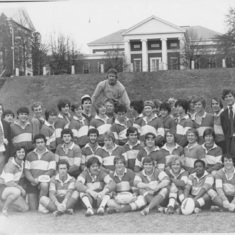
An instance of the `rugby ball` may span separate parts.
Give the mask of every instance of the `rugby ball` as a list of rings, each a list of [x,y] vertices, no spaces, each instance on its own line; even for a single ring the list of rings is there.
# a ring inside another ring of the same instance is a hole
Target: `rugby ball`
[[[195,208],[195,204],[193,199],[191,198],[188,198],[184,199],[184,200],[181,205],[181,208],[182,214],[187,215],[188,215],[192,214]]]
[[[115,201],[120,204],[128,204],[133,201],[134,197],[132,193],[128,192],[120,192],[122,193],[118,193],[115,197]]]
[[[42,183],[45,183],[50,182],[50,176],[48,175],[42,175],[38,177],[38,181]]]

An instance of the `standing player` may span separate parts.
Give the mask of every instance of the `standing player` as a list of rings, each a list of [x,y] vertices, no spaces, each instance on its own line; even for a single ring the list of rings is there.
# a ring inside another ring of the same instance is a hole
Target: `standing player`
[[[10,124],[14,122],[15,115],[12,110],[7,109],[6,111],[5,109],[2,115],[2,119],[9,123]]]
[[[50,182],[49,191],[49,197],[43,195],[40,199],[40,204],[42,204],[45,208],[51,212],[53,212],[53,215],[56,217],[64,214],[68,214],[72,215],[73,213],[73,209],[76,203],[79,196],[78,192],[75,189],[75,182],[76,182],[75,178],[70,176],[67,172],[69,168],[69,163],[65,160],[60,160],[57,164],[57,166],[58,174],[57,174],[51,178]]]
[[[23,173],[23,167],[24,163],[23,159],[25,158],[25,151],[24,147],[17,147],[16,150],[15,156],[9,159],[8,163],[6,164],[2,173],[0,177],[0,199],[4,201],[4,205],[2,209],[2,211],[3,215],[8,216],[8,212],[12,205],[16,208],[17,208],[18,211],[25,212],[29,210],[29,208],[24,198],[26,196],[26,192],[25,191],[18,183]]]
[[[92,105],[92,101],[90,96],[89,95],[85,95],[81,97],[82,111],[83,111],[82,114],[86,119],[88,122],[88,126],[90,126],[90,123],[91,121],[94,117],[91,112]]]
[[[85,214],[87,216],[91,216],[95,214],[93,207],[95,207],[95,203],[98,208],[97,213],[99,215],[104,215],[105,210],[104,209],[110,197],[109,193],[113,191],[114,190],[116,185],[112,178],[100,168],[101,164],[98,158],[94,157],[91,157],[87,162],[87,169],[86,169],[81,173],[77,179],[76,186],[77,191],[80,193],[80,197],[85,206],[86,206],[87,210]]]
[[[63,143],[58,145],[56,151],[55,156],[56,162],[59,162],[59,160],[65,160],[69,163],[69,167],[67,170],[69,175],[75,177],[76,179],[79,174],[80,174],[81,170],[80,168],[82,159],[82,155],[80,147],[73,142],[73,134],[71,130],[69,129],[63,129],[61,133],[61,138],[63,142]]]
[[[36,144],[36,148],[32,151],[27,154],[25,162],[25,174],[27,181],[27,191],[28,195],[29,207],[32,211],[37,209],[41,212],[46,213],[49,211],[41,204],[39,204],[39,199],[43,196],[48,196],[48,191],[50,178],[55,174],[56,166],[55,157],[53,153],[49,151],[46,147],[46,137],[42,134],[37,134],[34,138],[34,143]],[[44,176],[46,179],[44,183],[40,176]]]

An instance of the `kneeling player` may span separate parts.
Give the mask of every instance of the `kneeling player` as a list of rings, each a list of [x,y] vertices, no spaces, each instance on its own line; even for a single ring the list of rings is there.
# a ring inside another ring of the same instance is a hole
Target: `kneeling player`
[[[23,159],[25,158],[25,151],[24,147],[16,147],[16,153],[14,158],[10,158],[7,164],[6,164],[0,177],[0,199],[4,201],[4,205],[2,209],[2,211],[3,215],[8,216],[8,209],[11,207],[18,210],[18,211],[25,212],[29,210],[29,208],[23,197],[25,197],[26,193],[24,189],[17,183],[20,179],[23,172],[23,167],[24,163]]]
[[[54,217],[59,216],[64,214],[73,214],[73,209],[77,201],[79,194],[75,189],[75,183],[76,181],[74,177],[72,177],[68,174],[69,164],[66,160],[60,160],[57,164],[58,175],[52,177],[50,181],[49,192],[49,197],[44,196],[40,198],[40,204],[41,204],[47,209],[51,212],[53,212]]]
[[[170,168],[169,170],[166,170],[166,172],[170,179],[171,183],[169,197],[169,202],[167,207],[165,211],[168,214],[173,214],[177,203],[177,198],[179,199],[180,203],[184,200],[184,188],[188,181],[188,172],[183,169],[183,164],[181,160],[180,161],[180,157],[175,155],[174,157],[173,155],[168,164]]]
[[[87,208],[87,210],[85,214],[86,216],[90,216],[94,215],[93,205],[96,201],[98,207],[97,214],[100,215],[104,215],[104,209],[110,197],[109,193],[113,191],[114,190],[116,185],[114,181],[112,179],[107,173],[100,169],[101,165],[99,159],[95,157],[91,157],[87,162],[87,169],[86,169],[78,176],[76,184],[76,188],[79,193],[80,191],[80,197]]]
[[[135,186],[140,189],[140,194],[143,195],[145,200],[149,205],[143,210],[141,212],[142,215],[148,215],[150,211],[154,208],[158,206],[163,202],[166,197],[168,193],[168,186],[170,182],[169,178],[165,172],[159,169],[154,167],[154,160],[150,157],[146,157],[143,161],[143,167],[144,169],[136,175],[134,182]]]

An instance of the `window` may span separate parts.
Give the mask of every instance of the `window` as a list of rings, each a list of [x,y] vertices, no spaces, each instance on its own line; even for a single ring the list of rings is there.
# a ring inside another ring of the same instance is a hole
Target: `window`
[[[142,43],[140,42],[138,42],[134,41],[136,42],[131,42],[131,51],[141,51],[142,49]]]
[[[104,63],[100,62],[98,62],[98,73],[104,73]]]
[[[179,62],[178,57],[170,57],[170,62],[169,69],[172,70],[179,70]]]
[[[161,50],[161,41],[157,40],[153,40],[155,41],[148,41],[148,50]]]
[[[179,41],[177,40],[171,40],[167,41],[167,48],[170,49],[178,49],[179,47]]]
[[[140,68],[142,68],[141,63],[141,59],[134,59],[134,72],[141,72],[142,69]]]
[[[152,43],[151,46],[151,48],[160,48],[160,43]]]
[[[139,49],[140,47],[140,45],[138,44],[134,44],[133,47],[135,49]]]
[[[83,73],[85,74],[89,74],[90,72],[90,63],[86,62],[85,62],[83,66]]]

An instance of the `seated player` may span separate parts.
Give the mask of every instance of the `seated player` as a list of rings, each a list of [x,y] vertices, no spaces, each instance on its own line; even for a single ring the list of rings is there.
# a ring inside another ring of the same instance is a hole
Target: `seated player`
[[[114,122],[111,127],[111,132],[113,132],[118,145],[119,145],[123,146],[127,141],[126,132],[129,127],[133,126],[133,124],[126,116],[127,109],[125,105],[123,104],[117,104],[115,108],[116,118]]]
[[[117,156],[123,155],[123,154],[125,151],[124,147],[115,144],[115,138],[113,133],[111,132],[106,132],[104,135],[104,147],[100,149],[98,149],[96,154],[101,158],[102,158],[102,168],[105,172],[110,174],[115,170],[115,166],[113,164],[114,157]]]
[[[46,145],[48,149],[54,153],[55,153],[56,149],[56,139],[55,126],[54,126],[56,121],[57,121],[58,114],[56,109],[54,108],[50,108],[45,111],[45,121],[40,131],[40,133],[44,134],[47,140]]]
[[[2,115],[2,119],[6,121],[11,124],[12,123],[14,122],[15,115],[12,110],[7,109],[6,111],[5,109]]]
[[[126,167],[134,171],[135,163],[137,156],[140,150],[144,147],[138,139],[139,134],[137,128],[133,127],[129,127],[127,130],[126,137],[127,135],[128,141],[124,146],[125,152],[122,154],[124,155],[126,160],[127,160],[127,164]]]
[[[73,116],[70,124],[69,125],[69,129],[71,129],[73,133],[75,143],[80,146],[80,148],[84,147],[88,142],[87,133],[89,128],[89,124],[87,119],[82,115],[82,108],[81,103],[75,102],[74,102],[71,107],[71,109],[74,115]]]
[[[183,161],[184,157],[184,152],[183,147],[179,145],[175,142],[176,140],[175,132],[174,132],[170,130],[167,131],[165,136],[166,142],[162,148],[161,147],[161,152],[162,152],[165,158],[165,160],[166,166],[167,166],[172,156],[175,155],[180,156]]]
[[[4,201],[4,204],[2,210],[3,215],[8,216],[8,212],[11,207],[12,209],[12,207],[18,211],[25,212],[29,210],[28,204],[26,202],[24,198],[25,198],[26,194],[25,190],[18,184],[23,172],[24,159],[26,154],[25,151],[24,147],[16,147],[16,151],[15,156],[10,158],[4,168],[2,173],[0,177],[0,199]]]
[[[43,196],[48,196],[49,183],[49,179],[47,183],[42,181],[40,176],[47,176],[47,179],[51,177],[55,174],[56,166],[55,157],[53,153],[46,148],[46,137],[42,134],[38,134],[34,136],[34,141],[36,148],[32,151],[27,154],[25,162],[25,174],[26,178],[27,188],[29,207],[32,211],[37,209],[41,212],[46,213],[49,211],[41,204],[39,204],[39,199]]]
[[[102,147],[98,145],[98,141],[99,133],[97,129],[92,128],[92,129],[89,130],[87,136],[88,134],[88,138],[89,142],[82,148],[82,159],[81,166],[82,170],[84,170],[86,166],[85,166],[90,157],[97,157],[100,161],[101,165],[102,163],[102,157],[97,155],[97,151]]]
[[[94,157],[91,157],[87,162],[87,168],[78,176],[76,184],[76,188],[79,193],[80,193],[80,197],[87,209],[85,216],[91,216],[95,214],[93,207],[95,207],[95,203],[96,204],[98,208],[97,213],[99,215],[104,215],[105,211],[105,207],[110,197],[109,193],[113,191],[114,190],[116,185],[112,178],[100,168],[101,164],[98,158]]]
[[[157,145],[160,145],[164,139],[164,126],[162,120],[159,118],[157,116],[154,112],[154,108],[155,106],[153,102],[154,101],[145,101],[144,104],[144,112],[145,116],[143,118],[140,127],[141,125],[141,129],[140,140],[143,141],[144,141],[145,135],[150,132],[154,133],[156,137],[156,141],[155,139]]]
[[[206,106],[206,102],[204,98],[203,97],[199,97],[195,99],[195,109],[196,113],[191,117],[193,121],[194,127],[198,132],[199,133],[198,142],[199,144],[203,144],[204,142],[203,133],[207,128],[213,129],[214,123],[214,118],[213,114],[209,113],[208,114],[205,110]]]
[[[151,157],[147,156],[143,161],[143,167],[144,169],[136,175],[134,180],[134,184],[139,190],[141,195],[143,195],[145,200],[148,205],[141,212],[142,215],[148,215],[152,209],[159,206],[163,202],[166,197],[168,193],[168,186],[170,182],[169,178],[165,172],[159,169],[154,167],[154,161]]]
[[[107,207],[107,212],[110,213],[117,213],[133,211],[138,209],[146,205],[143,195],[137,197],[138,195],[138,189],[134,186],[134,182],[135,174],[132,170],[128,169],[125,167],[126,161],[124,157],[122,156],[116,156],[114,159],[115,171],[111,175],[112,179],[115,181],[116,185],[115,191],[113,192],[112,197],[107,203],[108,209]],[[129,197],[131,197],[128,199],[122,198],[122,197],[126,192],[130,193]],[[124,201],[127,200],[129,201]]]
[[[91,120],[95,117],[94,116],[92,113],[92,101],[90,96],[86,94],[87,95],[82,96],[81,99],[82,110],[82,114],[86,119],[88,123],[88,126],[90,126],[90,124]]]
[[[98,142],[100,146],[104,146],[104,134],[106,131],[110,131],[111,126],[113,122],[106,114],[106,108],[105,103],[101,102],[98,102],[95,106],[96,111],[97,115],[91,120],[89,129],[93,128],[97,129],[99,131],[99,135]]]
[[[151,133],[147,133],[145,136],[145,147],[139,151],[135,163],[134,171],[136,172],[140,172],[143,168],[143,160],[148,156],[150,156],[154,161],[154,166],[157,168],[164,170],[165,166],[165,159],[163,154],[160,150],[158,146],[156,146],[156,141],[155,143],[156,138],[155,134]]]
[[[184,188],[188,181],[188,172],[184,170],[183,165],[182,159],[178,156],[177,155],[173,155],[168,164],[170,168],[166,170],[166,172],[169,177],[171,182],[170,187],[169,198],[169,202],[165,211],[168,214],[173,214],[175,210],[176,208],[177,210],[177,198],[181,204],[184,199]]]
[[[184,193],[184,198],[189,198],[187,197],[193,198],[193,199],[195,203],[195,207],[194,212],[198,214],[201,210],[201,208],[210,208],[211,202],[211,198],[213,198],[213,196],[211,196],[210,191],[211,190],[214,183],[214,179],[213,176],[206,171],[206,166],[205,161],[201,160],[202,159],[197,159],[194,163],[195,173],[190,174],[189,177],[187,185],[185,186]]]
[[[205,152],[202,146],[198,144],[197,140],[198,138],[198,131],[195,129],[189,129],[186,134],[187,138],[188,144],[184,149],[185,163],[185,168],[189,173],[190,174],[194,172],[195,172],[194,162],[198,159],[200,159],[204,160],[205,163],[206,161]]]
[[[205,152],[206,162],[206,168],[207,172],[212,174],[215,177],[217,171],[223,167],[222,160],[221,162],[222,154],[222,149],[218,146],[216,145],[214,141],[215,137],[215,134],[213,130],[211,129],[206,129],[203,134],[203,137],[205,142],[202,146]]]
[[[76,181],[74,177],[72,177],[67,173],[69,168],[69,163],[65,160],[60,160],[57,164],[57,166],[58,174],[52,177],[50,181],[49,192],[49,197],[43,195],[40,199],[40,204],[42,204],[45,208],[51,212],[53,212],[53,215],[56,217],[64,214],[68,214],[72,215],[73,213],[73,209],[76,203],[79,196],[79,194],[75,189],[75,183]]]
[[[224,167],[221,169],[217,171],[216,176],[215,184],[217,193],[220,198],[222,202],[222,207],[226,210],[230,210],[228,211],[234,212],[235,208],[235,174],[234,161],[235,157],[233,155],[227,154],[228,155],[223,155],[222,160]],[[216,205],[220,206],[220,203]]]
[[[80,147],[73,142],[73,134],[71,130],[69,129],[63,129],[61,133],[61,138],[63,142],[63,143],[58,145],[56,151],[55,156],[56,162],[63,159],[67,161],[68,161],[69,165],[68,172],[69,175],[75,177],[76,179],[79,174],[80,174],[81,170],[80,168],[82,159],[82,153]]]

